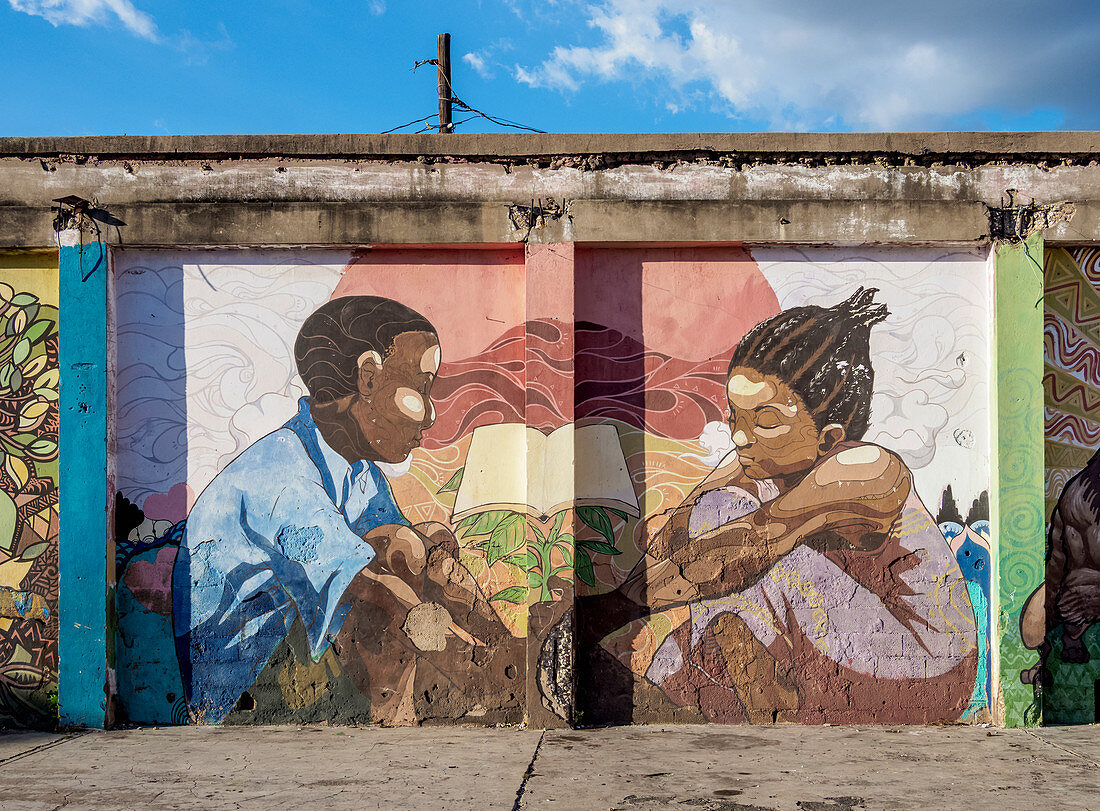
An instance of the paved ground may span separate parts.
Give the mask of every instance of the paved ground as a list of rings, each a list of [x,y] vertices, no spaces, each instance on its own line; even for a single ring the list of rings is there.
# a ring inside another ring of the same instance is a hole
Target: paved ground
[[[94,732],[66,736],[37,733],[0,734],[0,808],[9,811],[49,809],[226,808],[593,809],[715,811],[956,808],[973,809],[1100,809],[1100,726],[1030,730],[997,730],[969,727],[726,727],[678,726],[547,732],[512,729],[438,728],[400,729],[306,727],[228,728],[194,727]]]

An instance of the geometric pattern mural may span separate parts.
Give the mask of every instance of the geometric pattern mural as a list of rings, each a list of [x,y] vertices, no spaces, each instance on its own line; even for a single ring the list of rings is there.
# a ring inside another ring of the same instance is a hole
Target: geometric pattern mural
[[[1052,514],[1073,479],[1078,489],[1091,485],[1090,464],[1100,445],[1100,248],[1046,249],[1044,312],[1045,481],[1044,499],[1048,538],[1048,564],[1046,590],[1047,636],[1041,650],[1044,662],[1043,717],[1045,723],[1090,723],[1097,720],[1095,686],[1100,674],[1100,626],[1088,627],[1089,610],[1085,609],[1085,632],[1079,637],[1084,653],[1063,653],[1065,636],[1056,605],[1093,603],[1093,614],[1100,594],[1094,585],[1070,595],[1074,582],[1095,581],[1091,569],[1100,558],[1100,548],[1087,548],[1097,535],[1094,521],[1077,528],[1072,522],[1081,522],[1080,512],[1064,502],[1057,521],[1067,530],[1050,533]],[[1075,551],[1069,530],[1077,530],[1085,548]]]

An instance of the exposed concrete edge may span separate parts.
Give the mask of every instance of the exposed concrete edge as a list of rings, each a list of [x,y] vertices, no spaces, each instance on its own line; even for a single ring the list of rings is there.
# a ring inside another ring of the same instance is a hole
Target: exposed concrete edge
[[[986,206],[979,202],[881,201],[656,201],[574,200],[561,216],[528,228],[517,228],[510,204],[503,202],[432,201],[414,202],[147,203],[113,206],[111,212],[127,224],[117,232],[109,228],[109,242],[130,246],[436,244],[498,244],[525,242],[646,243],[658,242],[832,244],[972,244],[989,240],[989,219]],[[0,247],[47,247],[56,244],[49,209],[20,206],[0,206]],[[1083,207],[1088,215],[1072,223],[1075,231],[1088,222],[1095,240],[1100,234],[1100,205]]]
[[[1052,159],[1088,160],[1100,156],[1100,131],[1064,132],[798,133],[516,134],[386,135],[362,134],[270,135],[218,135],[43,137],[0,137],[0,157],[94,157],[100,159],[169,160],[275,157],[409,160],[423,157],[498,160],[547,159],[560,156],[606,156],[615,162],[652,160],[662,156],[677,158],[696,156],[749,155],[785,162],[800,158],[906,156],[923,160],[945,156],[974,161],[988,160],[1029,161]]]

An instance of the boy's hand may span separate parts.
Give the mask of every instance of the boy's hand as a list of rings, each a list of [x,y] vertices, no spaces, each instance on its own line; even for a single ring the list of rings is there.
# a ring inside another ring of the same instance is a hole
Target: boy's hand
[[[424,537],[408,526],[390,524],[377,527],[366,534],[363,539],[375,550],[376,556],[368,568],[385,571],[394,574],[411,584],[423,573],[427,560],[427,548]]]

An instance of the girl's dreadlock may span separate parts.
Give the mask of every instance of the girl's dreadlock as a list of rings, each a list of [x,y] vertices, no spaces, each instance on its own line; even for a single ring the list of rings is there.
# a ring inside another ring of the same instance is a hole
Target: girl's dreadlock
[[[819,430],[832,422],[845,427],[845,438],[859,440],[867,430],[874,375],[869,352],[870,329],[889,315],[886,306],[873,301],[877,289],[860,289],[847,300],[828,308],[811,305],[789,309],[757,325],[744,336],[733,353],[730,368],[745,367],[779,378],[798,394],[810,411]]]

